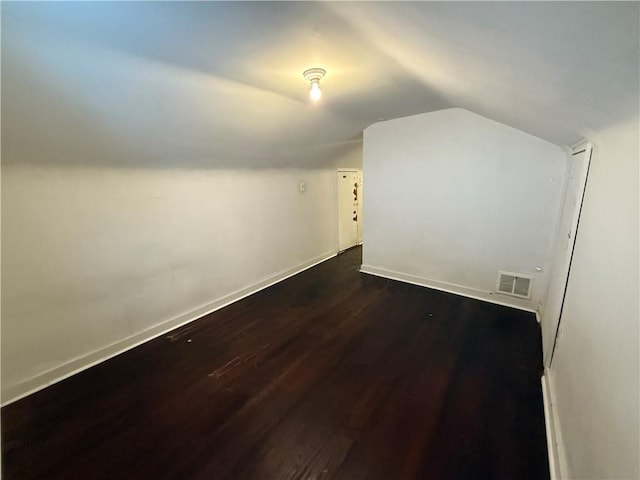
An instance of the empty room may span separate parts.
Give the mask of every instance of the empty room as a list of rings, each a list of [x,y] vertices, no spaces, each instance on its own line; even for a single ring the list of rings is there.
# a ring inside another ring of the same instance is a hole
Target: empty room
[[[117,2],[3,2],[1,6],[1,476],[7,479],[436,479],[574,479],[621,480],[640,479],[640,191],[640,2]]]

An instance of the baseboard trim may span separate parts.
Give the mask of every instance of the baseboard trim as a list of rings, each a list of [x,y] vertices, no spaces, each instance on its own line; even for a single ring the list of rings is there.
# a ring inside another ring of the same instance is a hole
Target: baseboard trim
[[[569,478],[570,476],[567,466],[567,459],[558,410],[557,405],[557,393],[553,376],[553,371],[547,367],[545,367],[543,379],[544,379],[546,398],[544,398],[545,404],[545,419],[547,416],[547,408],[549,411],[549,435],[551,435],[552,448],[549,455],[553,455],[553,460],[555,471],[551,473],[555,475],[555,479]],[[551,479],[554,480],[554,475]]]
[[[168,320],[99,349],[71,360],[39,374],[17,384],[2,386],[2,407],[14,402],[74,375],[169,332],[192,322],[202,317],[295,275],[302,272],[336,256],[337,251],[331,251],[289,269],[284,270],[256,283],[201,306],[191,311]]]
[[[548,456],[550,475],[550,480],[557,480],[561,477],[559,477],[557,457],[557,444],[554,426],[555,424],[553,416],[553,405],[549,394],[548,377],[546,373],[541,378],[545,423]]]
[[[430,279],[418,276],[363,264],[360,269],[360,272],[412,284],[450,293],[486,302],[518,309],[532,313],[537,314],[536,309],[531,306],[531,302],[518,299],[500,299],[495,297],[493,292],[484,291],[473,288]]]

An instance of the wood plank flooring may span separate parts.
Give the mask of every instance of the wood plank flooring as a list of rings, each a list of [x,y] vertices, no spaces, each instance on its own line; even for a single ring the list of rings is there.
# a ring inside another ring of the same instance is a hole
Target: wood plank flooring
[[[382,479],[549,479],[540,378],[542,367],[540,330],[533,314],[358,273],[362,251],[358,247],[320,265],[2,409],[2,468],[5,479]]]

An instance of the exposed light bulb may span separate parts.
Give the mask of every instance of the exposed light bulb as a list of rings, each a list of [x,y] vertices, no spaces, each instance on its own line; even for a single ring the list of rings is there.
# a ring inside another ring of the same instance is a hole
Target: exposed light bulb
[[[311,85],[310,92],[310,97],[313,102],[317,102],[321,98],[322,94],[319,83],[326,73],[326,70],[319,68],[311,68],[304,71],[303,74],[304,78],[309,81]]]
[[[319,86],[319,83],[317,81],[311,83],[310,96],[310,97],[314,102],[318,101],[321,98],[322,94],[321,90]]]

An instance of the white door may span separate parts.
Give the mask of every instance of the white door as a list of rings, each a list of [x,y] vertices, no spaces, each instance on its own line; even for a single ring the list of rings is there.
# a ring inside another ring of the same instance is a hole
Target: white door
[[[359,235],[359,226],[360,220],[359,216],[360,188],[359,180],[360,176],[358,170],[337,170],[337,192],[338,214],[338,250],[342,251],[352,247],[358,243]]]
[[[592,150],[592,146],[586,143],[574,149],[570,159],[567,184],[563,209],[561,215],[549,286],[542,317],[544,335],[543,336],[543,351],[546,366],[550,365],[557,340],[566,288],[570,272],[572,256],[577,232]]]

